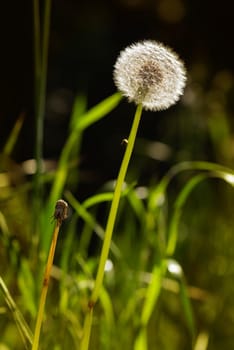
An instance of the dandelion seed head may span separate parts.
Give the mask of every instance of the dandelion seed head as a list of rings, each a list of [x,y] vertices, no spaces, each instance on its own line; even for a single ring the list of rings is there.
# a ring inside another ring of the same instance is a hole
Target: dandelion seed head
[[[177,102],[183,93],[186,80],[186,73],[184,65],[176,53],[174,53],[171,49],[156,41],[147,41],[149,40],[137,43],[130,46],[121,51],[114,67],[114,80],[117,87],[128,100],[137,104],[141,103],[146,110],[151,110],[153,111],[165,109]]]

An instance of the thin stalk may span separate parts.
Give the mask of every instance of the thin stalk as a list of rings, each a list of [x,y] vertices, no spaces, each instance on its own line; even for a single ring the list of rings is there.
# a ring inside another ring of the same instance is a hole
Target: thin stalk
[[[57,240],[59,231],[61,225],[61,221],[56,219],[56,223],[50,248],[48,258],[44,275],[43,283],[40,300],[35,330],[34,334],[32,350],[37,350],[39,346],[39,341],[41,329],[43,318],[46,299],[51,271],[52,266],[54,257]]]
[[[101,255],[100,257],[98,269],[94,287],[89,303],[88,311],[86,315],[84,326],[84,334],[83,339],[81,345],[81,350],[88,350],[90,338],[92,322],[92,318],[93,308],[99,296],[100,290],[102,286],[106,261],[109,253],[111,240],[118,209],[121,195],[126,174],[133,149],[140,120],[142,113],[142,106],[140,103],[137,107],[134,119],[130,133],[126,149],[123,160],[121,165],[116,183],[112,202],[108,218]]]
[[[91,297],[91,302],[94,303],[97,301],[103,280],[105,265],[109,252],[111,239],[116,218],[120,199],[123,187],[124,182],[130,159],[132,154],[137,132],[142,112],[142,106],[140,103],[137,108],[132,126],[123,160],[120,169],[116,183],[112,202],[109,215],[105,232],[104,242],[103,245],[95,283],[93,291]]]
[[[40,184],[41,152],[41,119],[39,113],[39,97],[41,74],[41,46],[40,23],[40,19],[39,0],[33,0],[33,32],[34,36],[33,40],[34,46],[34,99],[35,121],[35,152],[36,168],[36,172],[34,178],[34,184],[33,182],[34,190],[33,217],[34,226],[35,224],[34,230],[37,231],[38,227],[38,213],[40,209],[40,196],[39,198],[40,190]],[[37,235],[35,235],[33,239],[34,244],[37,244]]]
[[[34,76],[35,74],[34,81],[34,91],[35,97],[34,95],[35,101],[35,113],[38,109],[38,104],[39,88],[40,84],[41,68],[41,60],[40,29],[40,25],[39,4],[39,0],[33,0],[33,15],[34,21],[33,26],[34,24],[34,41],[33,39],[34,45]]]
[[[48,58],[49,36],[50,27],[51,7],[51,0],[46,0],[45,3],[43,33],[42,47],[41,58],[41,69],[40,86],[39,90],[38,113],[38,140],[37,138],[38,144],[38,157],[37,161],[38,161],[40,173],[41,171],[42,151],[43,143],[43,132],[44,114],[45,110],[46,90],[47,78]]]
[[[36,126],[36,139],[35,148],[36,170],[34,181],[34,188],[35,208],[34,210],[36,214],[40,210],[41,202],[42,183],[41,180],[42,167],[43,149],[43,134],[44,116],[45,110],[46,88],[47,77],[48,55],[49,32],[50,26],[51,0],[46,0],[45,3],[43,32],[42,49],[40,53],[40,28],[39,7],[38,0],[34,0],[34,42],[35,72],[35,104]]]
[[[86,315],[84,325],[84,336],[82,340],[81,349],[82,350],[88,349],[89,348],[89,344],[91,332],[93,316],[93,307],[89,307],[89,309]]]

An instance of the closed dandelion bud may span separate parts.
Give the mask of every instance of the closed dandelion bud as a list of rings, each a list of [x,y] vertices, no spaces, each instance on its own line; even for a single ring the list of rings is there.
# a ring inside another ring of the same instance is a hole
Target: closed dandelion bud
[[[114,66],[114,80],[117,87],[123,95],[127,97],[130,102],[141,103],[145,109],[154,111],[166,109],[178,101],[183,92],[186,80],[186,73],[184,65],[176,53],[175,53],[169,48],[155,41],[143,41],[130,46],[121,52]]]

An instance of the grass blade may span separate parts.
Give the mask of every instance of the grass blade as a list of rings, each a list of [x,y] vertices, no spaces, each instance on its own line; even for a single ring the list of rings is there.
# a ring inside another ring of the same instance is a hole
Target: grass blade
[[[14,147],[16,143],[24,121],[24,117],[25,117],[24,113],[21,113],[18,118],[11,132],[3,149],[3,154],[9,156],[10,156]]]
[[[183,188],[177,197],[174,206],[174,211],[170,223],[168,235],[168,240],[167,247],[166,251],[168,256],[172,256],[175,252],[178,235],[178,229],[179,223],[182,213],[182,209],[188,197],[193,189],[197,185],[202,181],[208,178],[219,178],[230,184],[233,188],[234,184],[234,176],[232,171],[228,169],[229,170],[218,170],[221,168],[218,166],[211,166],[214,171],[202,173],[192,177]]]
[[[91,109],[86,113],[82,116],[78,118],[77,119],[76,123],[74,123],[74,127],[75,127],[78,132],[78,130],[82,131],[93,124],[112,111],[119,103],[122,98],[121,94],[117,92],[104,100]]]
[[[9,291],[2,278],[0,276],[0,288],[3,294],[5,301],[9,308],[12,314],[18,329],[20,333],[26,349],[29,349],[28,344],[32,345],[32,341],[33,337],[32,333],[23,316],[14,301]]]

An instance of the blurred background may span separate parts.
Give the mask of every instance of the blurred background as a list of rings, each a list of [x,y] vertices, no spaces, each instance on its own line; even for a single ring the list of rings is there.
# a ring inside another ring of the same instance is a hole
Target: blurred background
[[[164,156],[169,158],[163,160],[186,158],[212,159],[227,163],[232,161],[234,152],[231,140],[233,107],[233,64],[234,60],[232,28],[233,15],[231,2],[225,1],[221,6],[219,1],[148,0],[74,1],[53,1],[52,11],[48,71],[47,106],[45,121],[45,135],[44,154],[45,158],[54,158],[58,157],[66,136],[66,129],[74,98],[78,94],[84,94],[87,98],[89,108],[116,91],[112,77],[113,66],[120,51],[133,42],[144,39],[158,40],[173,48],[184,61],[188,71],[188,82],[184,97],[181,102],[167,111],[158,113],[146,113],[139,132],[139,137],[168,144],[171,151]],[[33,154],[34,141],[33,80],[33,38],[32,5],[30,0],[23,3],[14,3],[14,10],[10,3],[5,4],[2,13],[2,34],[1,97],[0,116],[1,120],[0,141],[2,146],[19,113],[25,113],[24,128],[18,143],[15,158],[20,161],[31,158]],[[84,163],[89,167],[95,168],[102,179],[115,176],[118,166],[119,142],[127,136],[135,107],[124,101],[121,106],[111,117],[96,125],[87,132],[83,146]],[[112,147],[105,146],[111,143]]]
[[[53,0],[50,35],[46,108],[44,131],[44,159],[58,160],[67,135],[69,122],[75,96],[80,95],[85,97],[88,109],[116,91],[112,78],[113,66],[120,51],[131,43],[144,39],[158,40],[174,49],[185,63],[188,74],[188,80],[184,96],[176,105],[164,112],[144,112],[139,131],[129,177],[136,178],[139,186],[147,186],[158,181],[172,165],[182,161],[203,160],[215,162],[233,168],[234,154],[234,90],[233,5],[231,1],[173,0]],[[218,297],[206,303],[193,302],[200,330],[208,327],[210,334],[209,349],[234,349],[234,262],[234,214],[233,189],[220,181],[210,179],[210,182],[200,185],[192,195],[184,211],[180,242],[176,255],[184,269],[188,283]],[[26,117],[12,157],[19,166],[25,161],[34,157],[35,129],[34,106],[33,22],[31,1],[3,3],[1,11],[1,59],[0,148],[4,145],[15,122],[21,113]],[[123,155],[122,139],[128,136],[135,107],[124,99],[111,115],[92,126],[85,133],[82,145],[80,162],[81,180],[78,187],[72,189],[81,201],[96,191],[106,182],[115,178]],[[168,332],[180,349],[188,349],[174,331],[177,312],[172,301],[160,322],[167,325]],[[172,199],[187,178],[183,176],[171,184]],[[161,344],[161,349],[171,349],[164,339]],[[171,318],[167,320],[168,313]]]

